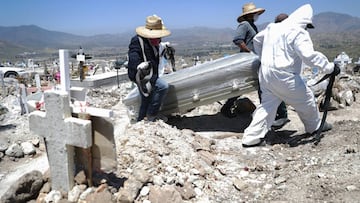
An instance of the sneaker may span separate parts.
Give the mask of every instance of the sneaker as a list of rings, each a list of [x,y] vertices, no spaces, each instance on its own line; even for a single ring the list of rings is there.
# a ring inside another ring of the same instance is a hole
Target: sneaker
[[[245,148],[259,146],[264,146],[265,144],[265,138],[253,138],[252,136],[248,136],[248,138],[243,138],[242,142],[242,146]]]
[[[276,120],[275,120],[272,125],[271,127],[273,130],[277,130],[281,128],[287,124],[287,123],[291,121],[287,118],[281,118]]]
[[[332,129],[332,125],[330,123],[326,122],[324,124],[321,132],[325,132],[331,130]],[[312,133],[313,135],[317,133],[319,129],[317,130],[316,130]]]

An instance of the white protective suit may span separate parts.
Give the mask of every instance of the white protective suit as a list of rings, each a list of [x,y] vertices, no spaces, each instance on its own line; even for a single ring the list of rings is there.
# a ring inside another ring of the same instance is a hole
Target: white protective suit
[[[265,137],[275,119],[277,108],[282,101],[294,107],[305,127],[305,132],[312,133],[319,128],[321,121],[313,93],[300,76],[302,64],[303,63],[311,67],[317,67],[326,74],[331,73],[334,68],[334,64],[328,61],[327,57],[313,49],[313,44],[309,34],[306,28],[307,24],[312,24],[313,11],[311,5],[307,4],[296,10],[286,19],[280,23],[271,23],[254,37],[254,49],[256,54],[258,54],[261,60],[261,66],[259,70],[259,82],[262,93],[262,101],[254,113],[252,122],[244,132],[242,143],[245,145],[254,145],[260,143],[260,139]]]

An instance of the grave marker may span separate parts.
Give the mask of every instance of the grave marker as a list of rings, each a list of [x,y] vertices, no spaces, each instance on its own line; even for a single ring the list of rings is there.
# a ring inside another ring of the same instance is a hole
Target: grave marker
[[[74,174],[75,170],[74,161],[74,146],[84,148],[88,148],[92,146],[92,134],[91,121],[75,118],[71,116],[71,111],[68,93],[63,91],[44,91],[45,108],[46,112],[36,111],[32,112],[29,117],[29,123],[30,129],[44,138],[47,149],[48,158],[50,167],[52,182],[52,189],[57,190],[69,191],[74,186]]]

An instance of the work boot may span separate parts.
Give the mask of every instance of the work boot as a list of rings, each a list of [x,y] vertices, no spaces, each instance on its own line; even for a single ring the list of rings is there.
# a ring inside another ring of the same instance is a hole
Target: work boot
[[[287,118],[281,118],[276,120],[275,120],[272,125],[271,127],[273,130],[277,130],[281,128],[287,124],[287,123],[291,121]]]

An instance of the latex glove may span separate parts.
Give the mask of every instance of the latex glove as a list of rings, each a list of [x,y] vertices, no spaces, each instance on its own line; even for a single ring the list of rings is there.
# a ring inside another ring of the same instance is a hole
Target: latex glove
[[[149,62],[144,62],[140,63],[137,67],[138,71],[140,69],[144,69],[143,70],[148,68],[149,66]]]

